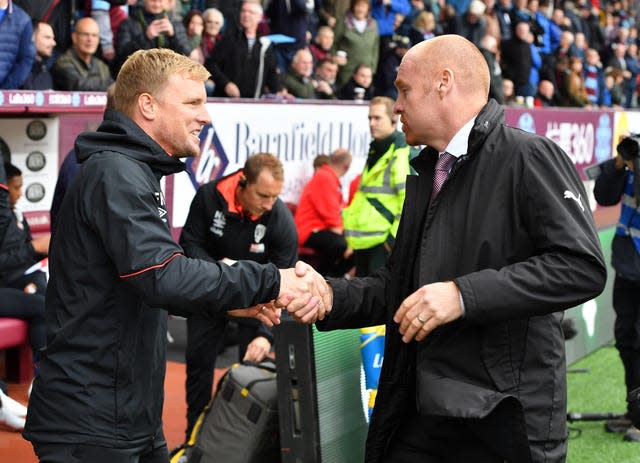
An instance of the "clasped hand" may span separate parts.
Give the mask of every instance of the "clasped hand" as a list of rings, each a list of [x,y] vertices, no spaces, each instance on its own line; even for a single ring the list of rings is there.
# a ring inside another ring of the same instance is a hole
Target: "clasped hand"
[[[333,300],[333,294],[332,290],[323,277],[308,264],[298,260],[294,269],[280,269],[281,280],[279,296],[276,301],[276,306],[285,307],[295,320],[305,323],[313,323],[317,320],[322,320],[331,311]]]

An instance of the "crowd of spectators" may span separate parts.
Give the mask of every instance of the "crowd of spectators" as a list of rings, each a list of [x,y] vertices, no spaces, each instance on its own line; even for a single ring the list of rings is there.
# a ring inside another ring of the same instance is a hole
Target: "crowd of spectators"
[[[492,73],[491,96],[504,105],[637,108],[639,74],[637,2],[621,0],[367,0],[0,0],[0,35],[7,48],[0,56],[0,88],[71,90],[104,90],[113,80],[125,59],[135,50],[159,47],[169,48],[206,65],[213,76],[206,86],[209,96],[253,98],[267,97],[371,100],[375,96],[397,97],[394,81],[400,59],[413,44],[443,34],[460,34],[476,44],[487,60]]]

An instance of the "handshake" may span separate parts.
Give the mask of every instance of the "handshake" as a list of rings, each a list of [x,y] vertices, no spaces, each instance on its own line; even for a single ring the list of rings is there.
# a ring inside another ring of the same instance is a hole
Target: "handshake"
[[[333,300],[333,294],[332,290],[323,277],[308,264],[299,260],[294,268],[286,269],[280,269],[280,289],[278,298],[270,302],[243,309],[233,309],[228,311],[229,315],[239,317],[251,317],[259,320],[269,327],[280,323],[280,316],[282,308],[286,309],[296,321],[309,324],[324,319],[325,315],[331,311]]]

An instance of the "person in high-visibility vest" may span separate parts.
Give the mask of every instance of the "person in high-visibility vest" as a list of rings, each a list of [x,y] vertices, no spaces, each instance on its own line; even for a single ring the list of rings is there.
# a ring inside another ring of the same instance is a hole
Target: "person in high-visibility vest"
[[[394,101],[387,97],[376,97],[371,100],[368,117],[372,139],[365,167],[361,175],[358,187],[349,205],[343,212],[344,229],[345,237],[350,248],[354,249],[356,276],[366,276],[372,274],[383,265],[394,243],[405,195],[405,185],[406,177],[409,173],[410,148],[407,144],[403,133],[397,130],[397,117],[393,112]],[[377,391],[378,378],[382,362],[384,345],[384,326],[361,329],[363,367],[366,379],[366,388],[369,392],[369,414],[373,408]],[[377,342],[371,343],[374,338]]]
[[[366,164],[361,176],[359,185],[349,206],[343,211],[344,233],[350,248],[354,249],[356,276],[365,276],[374,272],[383,265],[394,243],[405,196],[405,185],[406,177],[410,172],[409,162],[410,156],[410,148],[407,144],[403,133],[397,130],[397,117],[393,112],[394,101],[387,97],[374,97],[370,103],[368,119],[372,138]]]

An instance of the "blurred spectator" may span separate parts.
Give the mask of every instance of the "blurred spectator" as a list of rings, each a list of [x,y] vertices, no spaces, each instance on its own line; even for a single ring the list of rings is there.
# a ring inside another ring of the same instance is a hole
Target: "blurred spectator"
[[[318,30],[313,42],[310,44],[309,49],[314,59],[314,63],[317,63],[326,58],[332,58],[331,50],[334,42],[334,33],[332,28],[328,26],[320,26]]]
[[[332,28],[334,27],[337,21],[337,18],[341,18],[349,8],[350,0],[322,0],[318,12],[320,24],[327,25]]]
[[[276,57],[273,50],[268,41],[261,40],[257,34],[258,25],[263,15],[262,6],[252,1],[245,1],[242,5],[240,15],[240,28],[233,33],[225,33],[222,39],[218,42],[209,58],[205,61],[205,65],[211,74],[215,83],[214,95],[225,97],[259,98],[265,93],[276,93],[281,92],[281,85],[278,78]]]
[[[550,37],[551,39],[550,46],[552,53],[560,46],[560,40],[562,35],[564,31],[570,30],[570,23],[565,17],[563,9],[557,7],[553,9],[551,20],[551,27],[554,29]]]
[[[300,49],[308,46],[307,34],[309,27],[309,16],[313,9],[313,1],[309,5],[307,0],[270,0],[266,8],[265,13],[270,21],[269,25],[271,34],[282,34],[294,38],[295,42],[292,44],[284,44],[277,46],[275,50],[279,66],[281,70],[287,69],[296,51]]]
[[[364,64],[360,64],[356,69],[352,77],[341,89],[339,93],[339,98],[345,100],[355,100],[357,101],[370,100],[374,97],[373,74],[372,69],[368,66]]]
[[[140,49],[167,48],[184,55],[188,56],[192,50],[184,27],[181,21],[170,11],[165,10],[165,0],[142,0],[142,4],[131,8],[129,16],[119,27],[116,46],[118,67],[124,62],[129,55]]]
[[[486,35],[486,23],[483,17],[486,8],[484,3],[480,0],[472,0],[467,11],[462,15],[450,19],[448,26],[448,33],[460,35],[464,37],[479,47],[481,39]]]
[[[568,107],[586,107],[591,105],[587,96],[583,72],[583,67],[581,59],[577,56],[569,57],[569,66],[566,72],[565,78],[563,80],[563,86],[560,93],[560,100],[561,106]]]
[[[486,7],[483,17],[485,21],[486,25],[486,34],[493,36],[497,41],[499,44],[501,40],[501,36],[500,23],[498,17],[498,11],[496,5],[497,0],[482,0]]]
[[[339,147],[328,158],[328,162],[317,169],[302,191],[294,218],[298,232],[298,239],[299,245],[314,249],[319,257],[319,266],[316,270],[324,276],[342,277],[353,265],[351,257],[352,252],[347,246],[343,233],[342,210],[345,206],[341,188],[340,179],[348,170],[351,164],[352,156],[348,150]]]
[[[604,101],[605,85],[604,72],[598,51],[592,48],[586,50],[585,57],[584,72],[586,93],[590,103],[595,106],[604,106]]]
[[[315,73],[312,79],[312,83],[314,83],[316,95],[316,98],[321,99],[333,99],[337,98],[336,91],[336,79],[338,70],[338,66],[332,59],[327,58],[317,62]]]
[[[30,17],[34,21],[44,21],[51,25],[53,29],[57,44],[53,56],[57,56],[62,52],[66,51],[71,45],[71,25],[75,24],[77,0],[12,0],[14,5],[20,6]]]
[[[381,59],[375,79],[375,91],[376,95],[385,96],[389,97],[395,100],[397,96],[397,90],[395,86],[395,81],[399,65],[402,58],[412,45],[408,37],[395,35],[393,41],[389,44],[389,48]]]
[[[624,78],[621,71],[618,69],[607,68],[605,72],[605,82],[606,90],[603,104],[608,107],[617,108],[622,108],[625,102],[624,87]]]
[[[604,29],[600,22],[600,12],[599,8],[590,5],[590,2],[586,2],[582,7],[581,12],[581,18],[583,26],[582,30],[585,35],[588,47],[597,50],[600,55],[603,52],[605,47],[605,40]]]
[[[409,0],[410,8],[409,12],[405,15],[403,20],[399,27],[396,27],[395,34],[400,35],[408,36],[410,30],[414,24],[416,19],[420,13],[424,12],[426,7],[424,0]]]
[[[512,39],[513,34],[513,23],[512,19],[513,7],[512,0],[498,0],[498,3],[495,7],[496,13],[496,17],[498,21],[500,29],[500,38],[501,42]]]
[[[215,8],[209,8],[203,12],[204,25],[204,29],[201,48],[204,61],[210,56],[217,43],[222,39],[222,31],[225,25],[225,19],[221,11]]]
[[[309,50],[305,48],[297,50],[294,55],[289,69],[280,75],[280,81],[282,86],[292,95],[298,98],[307,99],[315,98],[316,90],[311,80],[311,76],[313,71],[313,58]]]
[[[396,29],[402,22],[404,18],[411,10],[411,6],[408,0],[371,0],[372,9],[371,10],[371,16],[377,21],[380,39],[379,47],[380,51],[380,55],[387,49],[389,44]]]
[[[513,38],[502,42],[501,47],[501,63],[503,76],[510,79],[514,84],[516,96],[533,96],[535,93],[535,87],[531,89],[530,78],[531,71],[533,64],[531,51],[532,35],[530,31],[529,23],[523,21],[516,24]]]
[[[337,82],[339,88],[347,83],[353,75],[356,68],[359,64],[366,64],[376,73],[379,57],[379,49],[380,37],[377,22],[370,15],[370,5],[369,0],[351,0],[349,9],[343,17],[339,18],[334,29],[335,34],[334,49],[334,56],[338,50],[346,52],[348,58],[346,64],[337,63],[340,65]]]
[[[640,63],[638,57],[638,45],[632,41],[627,47],[625,58],[627,70],[629,71],[630,75],[626,82],[625,95],[625,108],[633,108],[637,107],[635,99],[638,85],[638,77],[640,74]]]
[[[586,55],[586,51],[588,47],[588,44],[585,37],[584,33],[580,32],[576,32],[574,36],[574,55],[580,58],[584,62]]]
[[[208,9],[215,8],[219,10],[222,14],[226,25],[223,32],[233,34],[239,27],[238,23],[241,7],[245,0],[191,0],[192,8],[204,12]]]
[[[503,78],[502,85],[503,105],[511,107],[518,106],[522,106],[517,103],[514,87],[514,83],[511,80],[507,78]]]
[[[75,30],[72,34],[73,47],[58,57],[51,70],[55,90],[76,91],[105,91],[113,81],[109,68],[106,63],[95,56],[99,43],[99,27],[96,21],[88,16],[77,21]]]
[[[31,72],[23,84],[22,88],[29,90],[49,90],[53,89],[53,79],[46,61],[52,56],[52,54],[56,43],[53,30],[51,26],[45,22],[41,21],[36,21],[33,33],[33,40],[36,51],[36,55]]]
[[[437,24],[434,14],[428,11],[422,11],[416,18],[412,26],[408,32],[408,36],[411,43],[415,44],[442,34],[442,29],[439,24]]]
[[[503,94],[502,70],[497,58],[498,50],[498,41],[491,35],[487,34],[481,39],[479,49],[487,62],[490,73],[490,80],[489,97],[495,99],[499,104],[503,104],[504,99]]]
[[[626,57],[627,45],[619,42],[612,44],[613,52],[613,56],[609,60],[606,67],[620,70],[624,79],[624,83],[623,87],[626,95],[627,88],[629,87],[632,74],[630,69],[628,69]],[[622,104],[626,104],[626,101]]]
[[[0,43],[2,43],[2,53],[0,53],[0,89],[16,89],[20,88],[31,71],[36,52],[32,39],[32,26],[31,19],[25,11],[10,0],[0,0]]]
[[[135,5],[135,0],[86,0],[89,5],[90,15],[99,24],[100,34],[100,50],[99,48],[100,57],[109,63],[112,63],[116,56],[115,45],[115,38],[120,25],[128,15],[128,4]]]
[[[204,65],[204,56],[201,49],[204,27],[204,21],[203,14],[197,10],[189,10],[183,19],[183,23],[190,46],[192,50],[190,54],[190,58],[199,63]]]
[[[541,80],[538,85],[538,89],[534,99],[534,107],[553,107],[558,106],[558,102],[555,93],[555,86],[552,81],[546,80]]]

